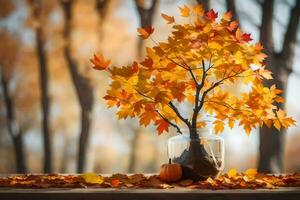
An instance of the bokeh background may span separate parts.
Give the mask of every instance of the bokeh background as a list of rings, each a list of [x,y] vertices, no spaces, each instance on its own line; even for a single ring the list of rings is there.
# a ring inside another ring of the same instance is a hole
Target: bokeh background
[[[146,173],[157,172],[161,164],[167,161],[167,139],[175,135],[175,131],[158,136],[154,127],[140,127],[137,120],[118,121],[114,109],[108,109],[103,98],[109,82],[108,75],[91,69],[89,58],[100,52],[112,60],[114,65],[120,66],[129,64],[134,60],[141,60],[144,53],[143,46],[154,45],[149,41],[141,42],[135,28],[145,25],[152,25],[156,28],[153,37],[158,41],[164,41],[171,29],[160,16],[161,12],[175,16],[177,21],[181,21],[178,10],[178,6],[209,2],[209,6],[221,14],[230,8],[240,21],[243,31],[251,33],[255,43],[261,39],[261,34],[269,30],[273,33],[274,51],[266,53],[278,56],[287,42],[289,53],[287,57],[276,60],[284,66],[289,66],[286,70],[276,70],[275,77],[280,77],[285,91],[286,102],[284,108],[299,124],[300,116],[300,49],[299,0],[215,0],[211,1],[177,0],[72,0],[0,0],[0,65],[1,73],[0,100],[0,173],[35,172],[50,172],[71,173],[89,171],[103,173],[126,172],[141,172]],[[225,139],[226,149],[225,169],[234,168],[241,170],[258,167],[260,155],[264,154],[269,166],[268,172],[291,172],[300,170],[300,128],[296,126],[286,131],[269,135],[268,139],[262,143],[260,139],[259,130],[254,130],[248,137],[241,128],[227,129],[220,136]],[[262,30],[262,17],[268,15],[273,26]],[[283,165],[279,164],[281,158]]]

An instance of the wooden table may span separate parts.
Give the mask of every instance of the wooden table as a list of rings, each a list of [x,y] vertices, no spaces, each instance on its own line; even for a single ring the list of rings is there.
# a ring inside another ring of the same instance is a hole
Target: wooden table
[[[164,200],[169,199],[176,200],[174,199],[191,200],[238,200],[236,199],[245,200],[300,200],[300,188],[284,188],[276,189],[238,190],[210,190],[188,189],[183,188],[169,189],[53,189],[20,189],[0,188],[0,200],[20,199],[21,200],[37,199],[48,200],[52,199],[59,200],[124,200],[146,200],[159,199]]]

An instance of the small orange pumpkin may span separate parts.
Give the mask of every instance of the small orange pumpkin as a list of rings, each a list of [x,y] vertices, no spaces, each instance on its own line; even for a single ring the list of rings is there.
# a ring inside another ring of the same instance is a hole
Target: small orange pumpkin
[[[174,182],[180,180],[182,176],[182,169],[180,165],[179,164],[171,163],[171,159],[169,159],[169,163],[163,164],[160,169],[160,176],[159,176],[162,181],[169,182]]]

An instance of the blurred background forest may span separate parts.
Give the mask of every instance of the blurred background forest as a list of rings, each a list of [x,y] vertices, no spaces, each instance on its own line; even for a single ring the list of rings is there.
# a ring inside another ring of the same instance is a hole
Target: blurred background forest
[[[206,9],[212,8],[220,14],[231,10],[245,32],[250,32],[255,42],[261,41],[269,57],[267,61],[268,69],[272,69],[275,80],[267,84],[277,83],[278,87],[285,90],[286,103],[283,108],[300,124],[300,27],[299,23],[300,7],[300,0],[185,0],[35,0],[0,0],[0,136],[0,173],[33,172],[52,172],[71,173],[89,171],[103,173],[126,172],[156,172],[161,164],[167,160],[167,139],[175,135],[175,131],[158,136],[153,127],[144,128],[139,126],[137,120],[118,121],[114,109],[107,109],[103,97],[109,83],[107,75],[93,70],[89,61],[93,54],[99,52],[112,59],[114,65],[120,66],[128,64],[135,59],[140,60],[144,52],[144,45],[152,45],[151,41],[142,41],[137,37],[136,28],[151,25],[155,27],[154,37],[158,42],[166,39],[170,29],[160,17],[161,12],[175,16],[176,20],[180,20],[178,6],[202,3]],[[225,139],[226,147],[225,170],[233,167],[242,170],[249,168],[257,168],[261,171],[272,172],[291,172],[300,170],[300,128],[296,126],[284,131],[268,130],[264,129],[253,131],[248,137],[241,128],[227,129],[220,135]]]

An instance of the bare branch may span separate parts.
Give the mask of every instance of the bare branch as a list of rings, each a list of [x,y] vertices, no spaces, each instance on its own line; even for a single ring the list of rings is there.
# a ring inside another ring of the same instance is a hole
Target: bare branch
[[[204,104],[204,100],[207,94],[212,90],[218,86],[224,83],[225,80],[235,77],[240,74],[245,72],[246,70],[239,72],[232,75],[226,77],[220,80],[215,83],[209,88],[205,91],[204,92],[201,98],[199,108],[201,111],[201,107],[202,108]]]
[[[182,121],[183,121],[190,129],[191,125],[188,119],[184,118],[179,111],[175,105],[170,101],[169,104],[171,108]]]
[[[135,89],[138,93],[139,94],[144,97],[148,99],[149,99],[155,103],[155,100],[143,93],[136,89]]]
[[[185,66],[168,57],[166,58],[171,61],[175,64],[181,67],[186,70],[188,70]]]
[[[168,105],[176,114],[189,128],[190,126],[190,124],[187,118],[186,120],[181,114],[175,105],[170,101]],[[154,104],[155,102],[155,100],[143,93],[137,90],[135,91],[139,92],[137,93],[144,97],[151,100]]]
[[[223,102],[216,101],[212,100],[208,100],[204,101],[204,103],[208,102],[209,103],[214,103],[228,108],[232,110],[246,112],[248,112],[256,116],[256,114],[250,110],[238,108],[234,107],[231,105],[227,103]]]
[[[159,112],[157,109],[156,111],[160,116],[162,119],[163,119],[176,129],[178,133],[182,134],[182,132],[177,124],[173,123]]]
[[[199,85],[197,80],[191,68],[184,60],[181,56],[177,56],[176,54],[176,57],[181,59],[185,66],[184,68],[188,70],[196,86],[198,87],[198,85]]]

